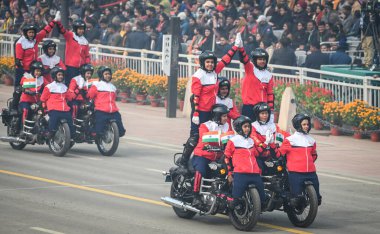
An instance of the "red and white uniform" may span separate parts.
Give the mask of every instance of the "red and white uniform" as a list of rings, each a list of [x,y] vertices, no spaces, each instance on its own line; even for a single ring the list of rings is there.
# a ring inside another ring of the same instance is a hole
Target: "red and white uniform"
[[[56,55],[50,56],[52,57],[45,55],[47,54],[42,54],[44,55],[39,56],[37,60],[38,61],[42,62],[43,66],[44,64],[44,69],[51,69],[57,66],[58,67],[63,68],[61,69],[66,70],[66,67],[60,57]],[[51,77],[50,73],[46,73],[48,74],[44,74],[44,78],[50,83],[54,81],[53,80]]]
[[[50,23],[37,33],[34,40],[29,40],[24,36],[21,37],[17,40],[15,48],[15,53],[16,58],[20,60],[22,62],[24,71],[29,71],[30,69],[30,65],[32,61],[37,60],[38,56],[38,45],[48,33],[50,33],[53,28],[55,24],[54,22],[50,22]]]
[[[78,36],[74,33],[65,29],[61,23],[62,22],[57,22],[57,24],[66,41],[65,60],[66,66],[69,66],[77,68],[85,64],[90,64],[89,44],[87,40],[84,36]]]
[[[30,92],[35,93],[35,95],[31,95],[27,94],[24,92],[22,92],[20,100],[20,102],[37,103],[40,99],[41,91],[44,86],[48,84],[44,79],[42,76],[36,78],[29,73],[24,73],[24,75],[21,80],[20,84],[24,90]]]
[[[250,138],[245,138],[240,135],[235,135],[234,137],[230,138],[225,149],[225,154],[228,162],[232,158],[233,172],[239,173],[251,173],[260,174],[261,170],[257,163],[256,158],[259,155],[254,145],[254,141]],[[233,173],[230,170],[229,174]]]
[[[116,87],[110,82],[106,82],[102,80],[103,81],[96,82],[91,86],[89,90],[87,95],[89,99],[94,99],[95,109],[96,110],[111,113],[117,112],[119,110],[117,106],[116,105]]]
[[[242,87],[242,100],[244,105],[255,105],[260,102],[266,102],[270,107],[272,111],[274,107],[273,77],[271,73],[267,70],[260,70],[254,66],[254,65],[249,59],[243,48],[241,48],[241,52],[243,55],[243,60],[245,71],[245,76],[243,80]]]
[[[223,155],[219,152],[209,152],[205,150],[203,150],[204,146],[208,145],[212,145],[217,146],[221,143],[206,143],[202,141],[203,137],[205,133],[217,131],[219,135],[219,139],[221,134],[226,133],[229,131],[229,125],[230,124],[226,123],[223,125],[218,125],[216,122],[212,121],[208,121],[206,122],[201,124],[199,128],[199,140],[197,145],[194,151],[194,155],[202,157],[204,157],[210,160],[215,161],[221,157]]]
[[[212,107],[215,104],[218,91],[217,73],[218,75],[223,69],[223,68],[231,62],[232,58],[236,51],[238,47],[234,46],[228,52],[227,54],[222,57],[221,61],[217,63],[215,70],[212,72],[207,72],[201,68],[197,70],[192,77],[192,83],[191,90],[195,97],[194,101],[196,105],[196,110],[208,112],[211,111]]]
[[[230,128],[231,131],[232,129],[232,121],[240,116],[240,114],[236,106],[234,101],[230,98],[229,97],[222,99],[218,96],[216,96],[216,104],[223,104],[227,106],[229,110],[228,116],[228,120],[227,123],[229,124]]]
[[[64,83],[59,83],[55,81],[46,86],[43,91],[41,98],[42,102],[46,103],[47,109],[49,111],[53,110],[60,111],[70,111],[70,107],[68,106],[67,101],[70,101],[70,98],[67,87]]]
[[[314,162],[317,159],[316,142],[309,134],[304,134],[299,132],[295,132],[294,134],[286,138],[285,139],[279,150],[282,155],[286,155],[287,163],[287,168],[289,172],[299,172],[303,173],[310,172],[315,172],[316,168]]]
[[[99,81],[96,79],[91,79],[88,81],[87,81],[80,75],[79,75],[72,78],[69,85],[69,89],[70,95],[71,95],[73,100],[83,101],[84,99],[84,97],[80,94],[80,90],[84,90],[87,92],[94,83]]]

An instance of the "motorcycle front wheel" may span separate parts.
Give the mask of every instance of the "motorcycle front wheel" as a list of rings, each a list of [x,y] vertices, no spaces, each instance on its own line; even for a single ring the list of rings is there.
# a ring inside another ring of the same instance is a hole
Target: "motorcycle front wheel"
[[[170,192],[171,199],[172,198],[182,201],[182,202],[191,203],[193,198],[192,192],[191,187],[192,189],[192,186],[190,182],[186,181],[186,177],[182,175],[177,175],[173,180]],[[178,208],[173,206],[173,209],[177,216],[181,218],[188,219],[189,219],[193,218],[196,214],[195,212]]]
[[[233,209],[233,210],[229,212],[229,216],[231,221],[233,225],[237,230],[244,231],[249,231],[253,229],[256,225],[258,221],[261,210],[261,203],[259,194],[256,188],[251,188],[246,191],[241,200],[241,204]]]
[[[26,144],[26,143],[21,142],[17,143],[13,142],[9,142],[10,146],[14,149],[17,150],[21,150],[25,148]],[[11,136],[11,127],[9,126],[7,126],[7,132],[8,136]]]
[[[310,226],[313,222],[317,214],[318,208],[318,203],[317,194],[315,190],[313,185],[307,185],[304,192],[305,200],[305,204],[304,204],[300,207],[292,207],[290,206],[287,212],[288,217],[292,224],[298,227],[306,227]]]
[[[48,141],[49,148],[52,153],[56,156],[57,156],[61,157],[65,155],[70,148],[70,144],[71,138],[70,133],[70,129],[67,123],[61,123],[58,125],[58,129],[55,133]]]
[[[103,136],[97,138],[96,143],[98,149],[101,154],[105,156],[112,156],[116,151],[118,147],[119,143],[119,131],[116,122],[110,122],[106,124],[105,130]]]

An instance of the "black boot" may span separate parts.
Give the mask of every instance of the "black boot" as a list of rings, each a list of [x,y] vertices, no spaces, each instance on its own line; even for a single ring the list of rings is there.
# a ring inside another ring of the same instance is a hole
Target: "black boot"
[[[18,107],[20,99],[22,93],[22,89],[21,86],[17,86],[14,91],[13,94],[13,98],[10,108],[12,110],[9,110],[17,113],[18,111]]]
[[[176,164],[185,168],[187,168],[188,162],[193,151],[197,144],[198,140],[198,136],[190,136],[190,137],[184,145],[184,149],[182,155],[182,157],[177,160]]]

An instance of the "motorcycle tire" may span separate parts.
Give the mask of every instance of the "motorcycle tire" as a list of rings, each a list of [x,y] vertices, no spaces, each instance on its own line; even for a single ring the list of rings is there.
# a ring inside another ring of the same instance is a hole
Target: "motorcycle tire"
[[[26,143],[21,142],[19,143],[11,142],[9,143],[12,148],[13,149],[17,150],[21,150],[25,148],[26,144]],[[10,130],[11,132],[9,125],[7,128],[7,133],[9,137],[10,135]]]
[[[180,177],[185,178],[181,175],[180,175],[174,178],[171,186],[170,194],[171,198],[172,198],[185,202],[182,196],[180,194],[181,191],[187,191],[187,189],[182,186],[185,184],[180,182]],[[173,209],[176,215],[181,218],[188,219],[192,219],[196,214],[195,212],[178,208],[173,206]],[[191,200],[187,201],[186,202],[191,202]],[[191,194],[187,194],[190,196],[188,197],[193,197],[189,195]]]
[[[251,231],[256,225],[258,221],[261,211],[261,203],[259,194],[256,188],[251,188],[246,191],[242,198],[242,203],[239,208],[235,208],[229,212],[229,217],[233,225],[237,230],[244,231]]]
[[[108,122],[106,128],[104,129],[106,129],[103,136],[99,138],[97,138],[96,143],[98,149],[101,154],[105,156],[111,156],[115,153],[118,148],[119,142],[119,131],[116,122]],[[108,150],[105,145],[111,143],[111,146]],[[104,139],[107,138],[106,140]]]
[[[70,148],[71,141],[70,130],[70,129],[67,123],[61,123],[58,125],[58,129],[56,132],[53,137],[51,137],[48,141],[49,148],[52,153],[56,156],[57,156],[61,157],[65,155]],[[59,140],[61,142],[55,142]]]
[[[302,227],[304,228],[310,226],[313,222],[317,214],[318,210],[318,203],[317,194],[313,185],[307,185],[305,189],[306,202],[306,206],[302,211],[302,212],[293,207],[289,207],[288,211],[287,212],[288,217],[292,224],[297,227]],[[308,212],[304,218],[302,217],[306,209]]]

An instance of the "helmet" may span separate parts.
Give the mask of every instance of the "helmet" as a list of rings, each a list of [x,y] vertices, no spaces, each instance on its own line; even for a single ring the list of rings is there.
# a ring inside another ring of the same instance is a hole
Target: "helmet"
[[[226,78],[222,77],[224,78],[220,78],[219,84],[218,95],[221,99],[224,99],[229,96],[230,90],[230,81]],[[226,86],[228,87],[228,91],[227,95],[222,97],[220,93],[220,89],[223,87],[224,87]]]
[[[269,56],[267,52],[263,49],[261,48],[257,48],[251,52],[250,57],[253,62],[255,67],[256,67],[260,70],[266,69],[267,68],[267,64],[263,67],[258,66],[257,61],[258,58],[265,58],[268,64],[268,60]]]
[[[199,60],[201,69],[205,70],[206,72],[210,72],[214,71],[215,67],[216,67],[217,59],[216,55],[211,51],[207,51],[207,50],[203,52],[202,52],[199,57]],[[205,63],[206,59],[213,59],[214,61],[214,66],[213,70],[207,70],[205,67]]]
[[[269,116],[271,115],[271,110],[269,106],[266,102],[260,102],[253,107],[253,112],[256,120],[261,124],[265,124],[269,122],[270,118]],[[268,113],[268,118],[266,122],[261,122],[259,116],[260,113],[264,111],[267,111]]]
[[[87,71],[91,71],[91,74],[95,73],[94,72],[94,67],[90,64],[85,64],[81,66],[80,69],[80,74],[81,74],[83,78],[85,78],[85,74]]]
[[[30,72],[32,75],[33,76],[34,76],[34,72],[36,69],[40,69],[42,73],[44,69],[43,63],[42,65],[42,62],[38,61],[34,60],[36,61],[33,61],[30,65]]]
[[[292,121],[293,127],[297,130],[295,131],[301,132],[306,134],[310,132],[311,127],[310,122],[311,124],[311,117],[306,114],[304,114],[300,113],[302,114],[297,114],[293,117]],[[306,119],[309,121],[309,127],[306,133],[302,129],[301,122]]]
[[[35,33],[34,37],[32,38],[34,39],[36,35],[37,31],[37,27],[34,25],[29,24],[25,25],[22,29],[24,36],[28,39],[27,33],[29,30],[33,30]]]
[[[99,67],[99,68],[97,72],[98,75],[100,80],[104,80],[104,76],[103,75],[105,71],[109,71],[112,75],[112,71],[111,68],[110,68],[107,66],[103,66]]]
[[[223,104],[214,104],[212,108],[212,120],[218,124],[219,125],[221,125],[221,116],[225,114],[229,113],[229,110],[227,106]]]
[[[235,131],[240,135],[246,138],[248,138],[250,136],[252,129],[252,121],[249,117],[242,115],[233,121],[233,126]],[[246,136],[244,133],[242,127],[245,123],[249,123],[250,125],[250,130],[248,134]]]
[[[49,39],[50,40],[45,40],[43,43],[42,47],[43,51],[47,56],[48,54],[48,48],[53,47],[56,51],[56,46],[57,46],[55,42],[54,41]]]
[[[86,30],[86,25],[84,21],[79,19],[74,21],[72,26],[73,28],[74,33],[77,34],[77,29],[81,27],[85,28],[83,29]]]
[[[57,75],[60,71],[61,72],[64,74],[65,71],[61,68],[56,66],[57,67],[53,67],[50,72],[51,76],[54,81],[57,81]]]

